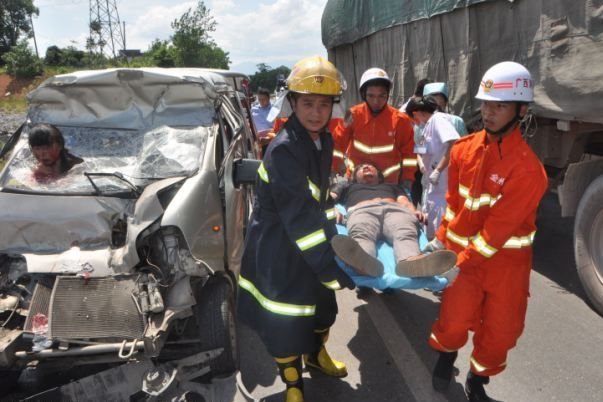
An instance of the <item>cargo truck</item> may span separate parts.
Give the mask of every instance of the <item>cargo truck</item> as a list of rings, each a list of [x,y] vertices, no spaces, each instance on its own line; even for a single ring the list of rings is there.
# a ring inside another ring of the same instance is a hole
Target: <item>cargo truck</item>
[[[603,315],[603,2],[588,0],[555,0],[537,1],[514,0],[328,0],[322,18],[322,38],[330,60],[336,64],[349,82],[345,100],[349,104],[360,102],[357,87],[360,76],[369,67],[382,67],[394,80],[390,101],[397,107],[412,95],[417,81],[425,77],[449,83],[451,112],[462,116],[469,126],[479,125],[479,102],[474,99],[482,76],[489,67],[501,61],[510,60],[521,63],[531,71],[535,85],[535,101],[531,106],[531,114],[523,123],[524,135],[545,166],[549,176],[550,190],[558,194],[562,217],[574,216],[574,250],[578,274],[592,307]]]

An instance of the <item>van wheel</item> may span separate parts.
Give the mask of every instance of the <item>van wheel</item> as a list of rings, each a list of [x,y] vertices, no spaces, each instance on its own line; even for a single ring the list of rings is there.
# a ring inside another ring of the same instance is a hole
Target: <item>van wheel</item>
[[[600,176],[590,184],[581,198],[577,211],[574,228],[574,247],[577,270],[582,284],[593,307],[599,314],[603,314],[603,176]]]
[[[217,348],[224,348],[223,352],[216,358],[210,362],[211,371],[212,375],[230,375],[238,369],[238,349],[236,335],[236,326],[234,312],[233,284],[227,275],[216,275],[208,280],[204,286],[197,287],[196,296],[197,303],[193,308],[199,332],[199,340],[203,350],[209,350]]]

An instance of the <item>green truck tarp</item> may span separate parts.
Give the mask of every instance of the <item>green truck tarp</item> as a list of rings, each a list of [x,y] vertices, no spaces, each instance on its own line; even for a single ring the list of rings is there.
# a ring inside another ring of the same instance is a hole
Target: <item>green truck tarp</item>
[[[383,29],[448,12],[474,4],[492,0],[350,0],[329,0],[325,8],[322,20],[322,39],[325,46],[329,48],[352,43],[366,36],[379,31]]]
[[[322,35],[329,57],[341,71],[348,82],[348,90],[344,96],[346,103],[351,104],[359,102],[357,84],[362,73],[370,67],[379,67],[386,70],[394,82],[391,99],[393,106],[399,106],[412,94],[417,81],[425,77],[449,83],[451,110],[469,120],[478,111],[479,103],[474,100],[481,78],[486,69],[500,61],[511,60],[524,64],[532,73],[535,83],[535,101],[533,108],[537,115],[547,118],[597,123],[603,123],[603,0],[489,0],[483,1],[437,0],[328,0],[322,18]]]

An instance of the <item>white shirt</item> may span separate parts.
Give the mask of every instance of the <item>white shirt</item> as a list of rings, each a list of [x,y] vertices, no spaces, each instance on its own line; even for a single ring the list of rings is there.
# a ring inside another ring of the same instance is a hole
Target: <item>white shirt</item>
[[[426,171],[425,175],[429,176],[435,167],[444,155],[447,148],[446,143],[453,141],[453,142],[460,138],[459,134],[443,113],[435,112],[426,124],[422,131],[425,148],[425,153],[421,155]]]

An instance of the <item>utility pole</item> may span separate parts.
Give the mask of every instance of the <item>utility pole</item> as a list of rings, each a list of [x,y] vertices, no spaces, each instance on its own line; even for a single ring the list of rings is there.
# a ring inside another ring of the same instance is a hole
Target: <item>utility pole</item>
[[[116,3],[116,0],[89,0],[90,18],[90,38],[94,44],[99,45],[101,54],[105,54],[105,47],[108,47],[109,54],[116,58],[119,54],[119,46],[125,43],[125,29],[122,30],[122,25],[120,21]]]
[[[39,54],[38,49],[36,37],[34,27],[32,16],[33,15],[29,14],[30,23],[31,27],[33,40],[36,54],[36,57],[39,58]]]

